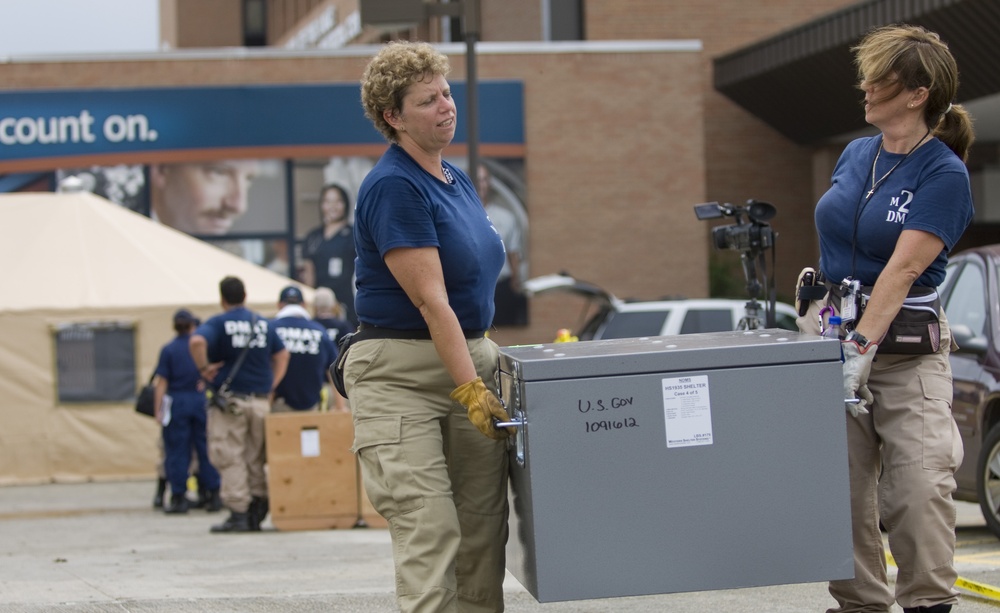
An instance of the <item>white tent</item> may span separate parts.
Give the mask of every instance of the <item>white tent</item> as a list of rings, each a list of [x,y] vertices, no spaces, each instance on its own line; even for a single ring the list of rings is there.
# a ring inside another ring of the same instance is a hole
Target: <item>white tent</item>
[[[0,196],[0,260],[5,262],[0,275],[0,484],[125,478],[154,475],[158,454],[156,442],[160,430],[153,420],[135,413],[131,400],[107,403],[59,401],[55,331],[68,324],[123,324],[134,330],[136,385],[142,385],[150,377],[161,347],[173,337],[172,314],[181,306],[204,318],[220,311],[218,283],[226,274],[241,277],[247,289],[248,306],[268,316],[274,315],[280,290],[291,280],[89,193],[25,193]],[[311,301],[312,290],[303,288],[307,301]]]

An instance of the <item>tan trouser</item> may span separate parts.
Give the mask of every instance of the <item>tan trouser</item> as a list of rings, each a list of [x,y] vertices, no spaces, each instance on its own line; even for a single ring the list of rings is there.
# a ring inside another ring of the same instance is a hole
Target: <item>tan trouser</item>
[[[234,399],[240,414],[236,415],[213,407],[209,407],[207,426],[209,458],[221,476],[220,497],[224,505],[233,512],[247,512],[252,496],[266,497],[268,492],[265,469],[266,458],[265,439],[265,420],[269,410],[269,401],[264,396]]]
[[[954,474],[964,455],[961,438],[951,412],[952,380],[949,359],[951,336],[944,313],[941,317],[941,348],[937,354],[913,356],[877,354],[867,383],[875,399],[869,414],[853,417],[846,411],[855,570],[855,579],[831,582],[829,591],[840,605],[827,613],[886,613],[895,601],[905,608],[958,602],[958,593],[953,587],[957,577],[954,562],[956,510],[951,496],[956,487]],[[895,594],[889,589],[879,520],[888,532],[889,547],[898,567]],[[818,314],[825,301],[815,301],[797,322],[802,332],[819,333]]]
[[[296,409],[288,405],[283,398],[276,398],[271,406],[271,412],[274,413],[301,412],[318,411],[321,405],[318,403],[306,409]]]
[[[464,409],[448,397],[454,386],[431,341],[391,340],[366,340],[352,345],[344,371],[353,415],[355,438],[353,450],[359,455],[366,491],[375,509],[387,519],[393,543],[397,601],[402,612],[503,612],[504,547],[507,537],[507,467],[506,444],[487,438],[471,424]],[[473,360],[487,386],[495,390],[498,348],[491,340],[468,341]]]

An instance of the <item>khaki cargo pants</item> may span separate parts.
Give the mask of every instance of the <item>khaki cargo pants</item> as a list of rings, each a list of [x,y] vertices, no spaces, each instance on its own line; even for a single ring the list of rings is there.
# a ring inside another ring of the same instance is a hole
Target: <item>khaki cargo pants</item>
[[[265,420],[271,406],[266,396],[248,396],[233,399],[237,414],[209,406],[208,411],[207,431],[209,458],[221,476],[220,498],[224,505],[233,512],[243,513],[247,511],[252,497],[267,497],[265,430]]]
[[[876,354],[868,383],[875,400],[869,414],[853,417],[844,410],[847,430],[855,571],[855,579],[830,582],[829,591],[840,605],[827,613],[886,613],[895,601],[905,608],[958,602],[958,592],[953,589],[958,576],[954,566],[956,510],[951,496],[956,487],[954,475],[964,456],[960,435],[951,413],[952,379],[948,357],[952,340],[945,316],[941,314],[941,348],[936,354],[913,356]],[[880,518],[888,534],[889,548],[899,568],[894,595],[888,585],[882,537],[879,527]],[[801,331],[819,334],[818,311],[827,302],[814,300],[805,316],[796,320]]]
[[[358,342],[350,348],[344,372],[355,427],[354,452],[359,456],[366,492],[376,510],[388,521],[393,546],[398,606],[404,612],[503,612],[504,548],[508,533],[506,441],[494,441],[480,433],[470,422],[464,409],[448,397],[455,386],[430,340],[373,339]],[[476,367],[488,387],[495,389],[498,349],[491,340],[481,339],[467,341]]]
[[[282,413],[299,412],[303,413],[308,412],[314,412],[318,411],[320,407],[320,402],[314,405],[305,409],[297,409],[288,405],[283,398],[276,398],[271,406],[271,413]]]

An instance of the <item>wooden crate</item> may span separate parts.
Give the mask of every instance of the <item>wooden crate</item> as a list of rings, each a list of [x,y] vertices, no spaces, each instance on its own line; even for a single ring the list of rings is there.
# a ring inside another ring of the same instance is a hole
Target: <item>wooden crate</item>
[[[353,438],[351,414],[338,412],[288,412],[269,414],[266,421],[266,441],[271,521],[277,530],[311,530],[352,528],[361,520],[370,527],[383,528],[388,524],[373,509],[362,487],[355,457],[350,451]]]

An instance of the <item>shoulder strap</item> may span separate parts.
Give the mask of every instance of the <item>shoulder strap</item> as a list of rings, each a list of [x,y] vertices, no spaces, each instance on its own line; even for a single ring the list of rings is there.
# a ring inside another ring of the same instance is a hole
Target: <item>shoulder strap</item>
[[[255,333],[255,326],[257,319],[256,313],[252,313],[251,326],[251,335],[229,374],[220,386],[219,390],[227,389],[242,365],[250,347],[250,344]]]

